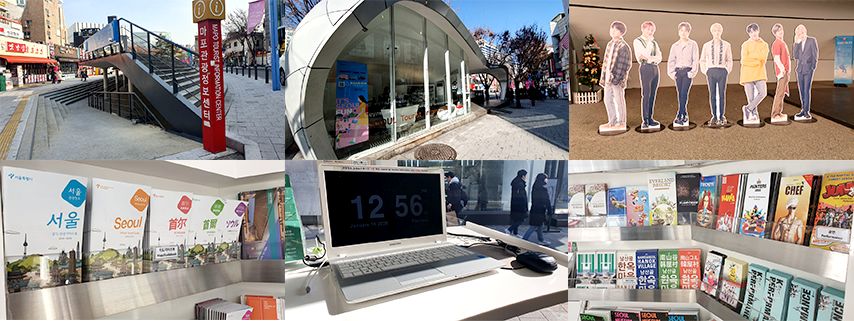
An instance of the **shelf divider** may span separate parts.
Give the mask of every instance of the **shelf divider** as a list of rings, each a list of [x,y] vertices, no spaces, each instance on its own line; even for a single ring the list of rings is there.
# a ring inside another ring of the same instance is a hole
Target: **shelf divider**
[[[686,225],[678,225],[676,226],[654,226],[632,227],[606,227],[584,228],[568,228],[568,234],[570,242],[583,242],[632,241],[691,240],[691,227]]]
[[[723,320],[746,320],[740,314],[735,312],[708,295],[698,290],[680,289],[657,290],[635,289],[569,289],[569,301],[580,301],[584,300],[595,301],[620,301],[645,302],[696,303],[712,314]]]
[[[801,245],[760,238],[708,229],[696,226],[691,226],[691,236],[694,241],[703,243],[759,259],[775,263],[805,272],[810,273],[840,282],[845,283],[848,266],[849,256],[843,253],[833,252]]]

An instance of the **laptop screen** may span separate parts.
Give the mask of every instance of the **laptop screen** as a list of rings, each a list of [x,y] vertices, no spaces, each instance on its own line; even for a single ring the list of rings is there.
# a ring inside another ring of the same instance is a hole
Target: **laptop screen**
[[[441,173],[354,171],[335,171],[329,170],[325,172],[325,185],[332,246],[336,247],[443,234],[444,215],[442,195]]]

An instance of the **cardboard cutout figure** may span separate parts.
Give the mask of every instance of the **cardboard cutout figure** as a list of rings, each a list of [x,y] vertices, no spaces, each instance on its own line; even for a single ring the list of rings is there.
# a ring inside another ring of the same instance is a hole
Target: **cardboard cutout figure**
[[[745,124],[758,124],[760,121],[757,106],[763,100],[767,93],[766,76],[766,70],[765,66],[769,50],[767,43],[759,37],[759,25],[755,23],[751,23],[746,30],[750,38],[742,44],[741,51],[741,73],[740,82],[744,87],[748,103],[742,109]]]
[[[631,68],[631,50],[629,46],[622,38],[626,31],[626,25],[619,21],[615,21],[611,24],[610,31],[610,35],[612,39],[607,45],[605,52],[599,84],[604,87],[604,98],[609,120],[607,124],[600,125],[599,132],[610,131],[618,131],[625,130],[626,124],[625,90],[629,71]]]
[[[674,127],[684,127],[689,125],[689,121],[687,111],[688,95],[693,79],[699,71],[699,52],[697,42],[688,38],[691,31],[691,25],[686,22],[681,22],[678,26],[678,33],[681,39],[673,44],[671,48],[667,65],[669,77],[676,81],[676,88],[678,93],[679,109],[673,124]]]
[[[654,40],[654,35],[656,28],[654,23],[650,21],[645,21],[641,27],[642,35],[634,40],[633,45],[634,45],[635,55],[639,65],[639,72],[642,88],[641,108],[642,116],[641,130],[656,129],[660,129],[660,123],[653,119],[653,114],[656,95],[659,83],[659,69],[658,65],[661,61],[663,55],[659,46]]]
[[[807,31],[804,25],[796,26],[793,53],[793,57],[798,63],[796,68],[798,85],[802,108],[801,112],[795,115],[795,120],[810,120],[811,116],[809,112],[810,107],[811,87],[814,72],[816,68],[819,51],[818,50],[816,38],[807,36]]]
[[[703,45],[702,52],[699,63],[701,72],[706,75],[710,94],[710,104],[712,117],[707,124],[709,126],[726,126],[728,123],[725,116],[725,108],[726,100],[725,96],[726,90],[727,76],[731,72],[733,61],[730,43],[721,39],[723,29],[722,25],[718,23],[714,23],[710,28],[713,39]]]
[[[776,38],[772,46],[772,52],[775,68],[775,73],[777,80],[777,85],[771,112],[771,122],[787,122],[788,115],[782,113],[784,95],[789,97],[789,85],[790,63],[790,58],[787,46],[783,39],[784,33],[783,26],[777,22],[771,29],[772,33]]]

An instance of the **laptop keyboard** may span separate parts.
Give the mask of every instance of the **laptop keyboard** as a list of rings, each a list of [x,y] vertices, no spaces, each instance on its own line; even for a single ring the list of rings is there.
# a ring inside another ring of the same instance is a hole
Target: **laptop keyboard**
[[[412,266],[475,254],[465,249],[455,246],[449,245],[424,249],[407,251],[343,261],[339,261],[336,265],[344,279],[348,278],[397,269]]]

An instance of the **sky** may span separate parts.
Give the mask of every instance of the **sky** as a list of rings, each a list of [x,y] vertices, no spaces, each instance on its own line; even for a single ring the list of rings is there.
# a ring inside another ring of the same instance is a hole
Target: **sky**
[[[113,15],[123,18],[152,31],[170,32],[174,41],[183,45],[192,44],[197,31],[196,26],[192,23],[191,0],[64,0],[63,5],[67,27],[76,22],[106,23],[108,16]],[[549,23],[561,10],[562,0],[451,0],[451,7],[458,9],[457,14],[467,27],[484,26],[496,31],[510,30],[512,32],[524,25],[536,24],[548,33]],[[230,12],[239,7],[248,10],[248,0],[225,0],[226,10]]]

